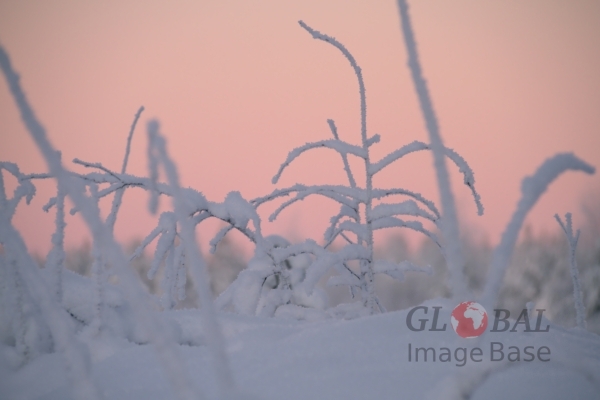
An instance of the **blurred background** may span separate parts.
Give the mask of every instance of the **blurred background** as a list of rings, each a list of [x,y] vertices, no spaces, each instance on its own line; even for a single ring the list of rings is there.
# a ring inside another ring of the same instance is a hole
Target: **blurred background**
[[[0,44],[6,49],[34,108],[69,169],[84,171],[69,162],[75,157],[118,170],[122,162],[127,134],[137,108],[146,107],[133,141],[128,173],[147,176],[145,121],[158,117],[184,184],[196,188],[212,201],[222,201],[227,193],[237,189],[247,200],[293,184],[345,183],[345,176],[339,158],[322,149],[303,156],[285,172],[277,186],[270,180],[291,149],[308,142],[331,138],[326,118],[335,119],[341,138],[354,144],[359,142],[359,100],[355,77],[347,61],[332,47],[312,39],[297,23],[299,19],[345,43],[362,68],[366,84],[368,131],[381,134],[383,140],[372,148],[376,159],[413,140],[428,140],[406,63],[395,1],[203,1],[147,2],[139,0],[95,2],[0,1]],[[427,0],[411,3],[411,14],[424,72],[430,88],[445,144],[459,152],[472,166],[485,209],[483,217],[477,217],[474,205],[456,170],[451,169],[468,260],[470,285],[476,290],[481,287],[490,254],[518,201],[521,180],[556,152],[573,152],[596,167],[600,166],[600,2],[587,0],[478,2],[474,0],[439,2]],[[573,212],[575,226],[583,229],[579,255],[589,312],[598,312],[599,297],[600,177],[568,173],[555,182],[530,214],[506,281],[505,296],[507,307],[521,308],[530,299],[548,305],[553,317],[571,324],[571,303],[565,242],[552,215]],[[379,255],[398,260],[405,257],[436,268],[435,278],[416,276],[401,284],[379,281],[389,309],[403,308],[445,293],[443,264],[431,245],[408,232],[377,236]],[[45,172],[46,167],[23,125],[3,79],[0,83],[0,160],[16,162],[24,172]],[[261,209],[266,233],[279,233],[294,242],[309,237],[319,241],[337,206],[318,199],[308,199],[284,212],[275,223],[266,222],[271,208]],[[49,250],[54,216],[40,209],[56,191],[53,182],[41,182],[32,205],[21,205],[14,220],[30,248],[41,260]],[[378,175],[375,184],[380,187],[403,187],[439,201],[430,153],[410,155]],[[115,231],[119,241],[131,247],[155,227],[157,219],[147,212],[147,195],[135,189],[127,191]],[[207,255],[213,274],[213,288],[218,294],[245,264],[254,249],[234,232],[212,257]],[[78,215],[68,218],[67,239],[70,268],[85,273],[89,260],[89,235]],[[203,251],[221,225],[211,222],[199,228]],[[162,200],[161,209],[170,209],[169,201]],[[111,198],[107,198],[102,212],[107,213]],[[344,294],[331,292],[332,302]]]

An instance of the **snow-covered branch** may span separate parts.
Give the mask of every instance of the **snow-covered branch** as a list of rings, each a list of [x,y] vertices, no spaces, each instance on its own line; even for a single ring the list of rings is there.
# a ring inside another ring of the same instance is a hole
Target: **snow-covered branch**
[[[332,149],[339,153],[345,160],[348,153],[364,159],[366,156],[366,151],[362,148],[342,141],[338,139],[330,139],[312,143],[309,143],[294,149],[289,153],[287,158],[280,167],[278,172],[272,179],[273,184],[277,183],[284,169],[296,158],[306,151],[316,148],[322,147]]]
[[[17,165],[9,162],[0,162],[0,205],[4,210],[4,211],[11,221],[18,205],[24,197],[27,205],[31,202],[36,193],[36,189],[29,179],[27,179],[25,175],[21,173]],[[13,193],[13,197],[9,199],[6,193],[4,183],[4,179],[2,175],[3,170],[7,171],[18,180],[18,185]]]
[[[345,57],[350,63],[357,77],[359,88],[361,111],[361,136],[364,149],[368,147],[367,129],[366,126],[366,100],[365,87],[361,69],[352,55],[346,48],[346,47],[334,38],[313,29],[302,21],[299,21],[300,26],[309,32],[315,40],[316,39],[321,40],[331,44],[342,52]]]
[[[371,221],[376,221],[377,219],[399,215],[408,215],[425,218],[435,223],[439,218],[420,208],[414,200],[407,200],[400,203],[389,204],[385,202],[374,207],[370,215]]]
[[[482,299],[484,306],[493,308],[497,300],[500,287],[503,281],[506,269],[522,226],[528,213],[551,183],[563,173],[569,170],[580,171],[590,174],[595,173],[595,168],[578,158],[573,153],[560,153],[546,160],[533,175],[523,179],[521,186],[521,197],[511,218],[505,229],[500,242],[494,252],[487,281],[483,292]]]
[[[284,197],[294,193],[296,196],[283,203],[273,212],[269,218],[270,221],[275,220],[281,211],[282,211],[290,205],[307,197],[313,195],[320,195],[326,197],[350,208],[357,208],[357,204],[364,201],[364,190],[359,188],[352,188],[344,186],[332,185],[322,185],[308,186],[297,184],[291,187],[283,189],[277,189],[269,195],[255,199],[250,201],[256,208],[265,203],[274,200],[280,197]]]
[[[326,248],[330,245],[338,234],[342,234],[341,230],[336,232],[336,228],[339,221],[344,217],[348,217],[357,222],[359,219],[358,209],[349,207],[342,205],[339,213],[330,219],[330,225],[325,232],[324,238],[327,243],[322,247]]]
[[[444,154],[459,168],[459,170],[463,175],[464,184],[470,188],[478,210],[478,215],[483,215],[484,208],[481,202],[480,197],[475,188],[475,180],[473,171],[465,160],[457,152],[450,148],[444,146],[443,150]],[[371,164],[369,171],[373,176],[384,168],[408,154],[419,151],[426,150],[431,150],[431,146],[425,143],[419,141],[415,141],[392,152],[383,158],[378,163]]]
[[[117,215],[122,202],[123,197],[125,192],[124,186],[116,191],[113,200],[111,207],[111,210],[107,219],[107,223],[109,230],[114,231],[114,226],[116,222]],[[130,152],[132,138],[138,121],[144,109],[142,105],[136,113],[128,136],[127,141],[121,172],[123,175],[126,171]]]
[[[413,198],[418,201],[424,205],[434,214],[436,219],[441,218],[441,215],[434,203],[423,196],[421,194],[404,189],[398,188],[394,188],[392,189],[373,189],[372,194],[374,199],[379,199],[394,195],[402,195]]]

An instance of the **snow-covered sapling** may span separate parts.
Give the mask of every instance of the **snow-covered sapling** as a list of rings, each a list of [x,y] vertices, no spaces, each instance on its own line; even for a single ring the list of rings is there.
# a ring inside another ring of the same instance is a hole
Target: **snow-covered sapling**
[[[317,148],[327,148],[338,153],[341,157],[349,185],[316,185],[308,186],[297,184],[288,188],[276,190],[269,195],[252,201],[256,207],[268,202],[287,196],[294,196],[280,205],[269,218],[273,220],[288,206],[309,196],[320,195],[339,203],[340,212],[331,218],[330,225],[326,231],[323,249],[317,251],[315,242],[293,247],[279,253],[288,256],[308,253],[315,256],[315,261],[308,270],[303,289],[310,293],[319,279],[333,267],[340,273],[329,280],[329,285],[348,285],[353,296],[360,293],[362,305],[371,312],[384,310],[374,291],[374,274],[383,273],[398,279],[403,279],[403,273],[408,270],[424,270],[406,262],[398,264],[373,260],[374,230],[398,227],[411,229],[427,236],[439,246],[446,257],[447,253],[442,242],[434,232],[424,226],[422,221],[430,221],[440,229],[444,226],[440,213],[434,203],[420,194],[401,188],[377,188],[373,182],[375,175],[394,162],[413,152],[434,149],[431,145],[417,141],[413,142],[393,151],[378,161],[372,160],[370,148],[381,140],[379,134],[369,135],[367,128],[365,87],[361,69],[350,52],[337,39],[316,31],[300,20],[299,25],[311,34],[313,38],[327,42],[339,50],[349,62],[357,77],[360,98],[361,134],[361,145],[356,145],[340,140],[334,120],[327,120],[333,138],[303,145],[291,151],[272,181],[276,184],[285,168],[306,151]],[[475,180],[472,171],[464,159],[451,149],[442,146],[441,154],[455,163],[463,174],[465,184],[469,186],[474,196],[480,215],[483,208],[474,187]],[[363,185],[358,185],[348,160],[349,156],[357,157],[364,165],[365,179]],[[346,242],[346,246],[337,255],[325,250],[339,237]],[[396,195],[404,195],[405,201],[382,202]],[[359,262],[359,270],[355,271],[348,265],[353,259]]]

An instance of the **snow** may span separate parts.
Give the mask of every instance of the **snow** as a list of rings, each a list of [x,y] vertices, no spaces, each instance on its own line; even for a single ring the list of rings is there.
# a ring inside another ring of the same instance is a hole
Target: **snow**
[[[209,201],[196,189],[181,187],[175,163],[171,158],[157,120],[147,123],[149,178],[125,174],[133,132],[143,108],[137,112],[129,134],[121,172],[112,172],[101,164],[74,160],[78,164],[101,171],[80,175],[66,170],[29,104],[7,55],[0,46],[0,64],[26,127],[43,154],[51,174],[23,175],[15,164],[0,163],[0,396],[12,399],[256,399],[461,399],[600,398],[600,337],[584,330],[582,295],[574,259],[578,233],[574,236],[569,214],[566,225],[557,217],[569,240],[578,328],[564,329],[539,316],[532,331],[528,321],[504,321],[506,330],[489,329],[478,337],[463,339],[446,327],[457,323],[451,315],[458,298],[468,297],[455,207],[446,167],[446,157],[457,165],[473,195],[480,215],[483,211],[472,170],[460,155],[444,145],[419,62],[406,2],[398,0],[410,68],[432,144],[413,142],[371,164],[369,147],[380,140],[379,135],[368,136],[366,121],[366,93],[361,70],[351,53],[336,39],[298,23],[315,38],[338,48],[353,67],[359,85],[362,147],[341,141],[333,120],[327,120],[334,139],[308,143],[291,151],[272,181],[276,182],[285,168],[305,151],[322,147],[336,151],[342,159],[349,185],[292,186],[248,202],[239,192],[230,192],[222,203]],[[423,233],[438,245],[449,266],[454,299],[429,299],[416,310],[436,310],[415,329],[410,309],[387,313],[375,294],[373,274],[385,274],[402,281],[406,270],[433,274],[433,268],[417,266],[408,261],[374,260],[373,230],[395,227],[407,228]],[[163,267],[161,300],[144,291],[112,233],[125,188],[136,186],[150,192],[149,210],[156,214],[160,194],[171,198],[174,210],[161,213],[157,227],[147,236],[131,258],[138,257],[149,243],[158,238],[148,277],[152,279]],[[322,195],[342,205],[325,234],[325,247],[309,239],[296,245],[277,235],[263,237],[257,208],[268,201],[291,196],[272,213],[271,220],[290,205],[312,195]],[[213,303],[204,261],[194,227],[211,216],[228,223],[210,243],[214,247],[233,228],[243,233],[256,245],[255,254],[238,277]],[[483,302],[495,316],[492,308],[518,233],[528,211],[555,178],[568,169],[594,173],[594,168],[571,154],[560,154],[546,161],[522,186],[523,196],[494,256]],[[57,207],[53,252],[40,270],[11,222],[16,207],[23,198],[28,202],[36,191],[31,179],[57,179],[58,194],[44,208]],[[372,176],[407,153],[432,149],[442,201],[443,216],[423,195],[400,188],[374,189]],[[94,238],[93,280],[64,269],[64,202],[67,195],[75,205],[70,213],[81,212]],[[347,285],[356,301],[329,307],[329,297],[320,285],[326,278],[328,286]],[[186,273],[190,274],[203,309],[174,310],[174,306],[185,297]],[[365,188],[357,186],[348,161],[348,154],[362,158],[365,166]],[[5,194],[2,169],[15,176],[19,183],[11,199]],[[107,223],[100,218],[99,199],[115,192]],[[418,220],[399,219],[403,214],[431,221],[444,233],[441,240]],[[480,311],[469,309],[463,314],[480,326],[485,317]],[[411,199],[397,203],[372,203],[397,193]],[[338,235],[350,243],[335,252],[327,248]],[[110,265],[114,281],[108,281],[106,267]],[[364,224],[358,204],[364,204]],[[533,302],[526,304],[531,314]],[[166,183],[159,181],[163,172]]]
[[[406,328],[407,310],[347,320],[298,321],[293,319],[252,317],[223,313],[219,317],[236,382],[247,393],[263,400],[285,398],[290,400],[321,399],[422,399],[426,398],[451,399],[451,394],[473,386],[472,399],[567,399],[600,399],[600,337],[578,329],[567,330],[552,326],[549,333],[486,333],[479,339],[461,339],[450,328],[445,332],[412,332]],[[94,355],[103,347],[104,356],[97,359],[92,358],[92,377],[107,399],[170,399],[175,397],[151,347],[116,341],[105,340],[101,343],[88,343]],[[9,370],[5,362],[0,363],[0,391],[5,399],[72,399],[70,389],[63,371],[55,366],[59,361],[57,354],[45,354],[17,371]],[[507,346],[545,345],[552,349],[551,362],[485,363],[467,362],[463,368],[452,363],[408,361],[408,345],[431,347],[446,346],[450,348],[477,346],[487,351],[492,341],[501,341]],[[217,388],[204,337],[202,319],[198,310],[168,311],[169,317],[180,326],[183,344],[178,345],[186,368],[194,378],[193,385],[209,399],[216,399]],[[429,301],[427,305],[441,304],[440,320],[449,321],[452,305],[445,299]],[[477,371],[491,368],[491,374],[485,379]]]

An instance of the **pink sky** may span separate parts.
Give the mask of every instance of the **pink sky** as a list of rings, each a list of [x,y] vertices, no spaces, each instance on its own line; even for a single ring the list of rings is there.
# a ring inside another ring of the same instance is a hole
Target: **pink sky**
[[[306,142],[330,138],[326,118],[335,119],[342,139],[359,143],[359,102],[356,79],[347,61],[332,47],[314,40],[296,24],[299,19],[345,43],[363,69],[367,93],[368,132],[381,134],[383,140],[373,148],[375,160],[411,140],[428,140],[408,70],[395,1],[208,1],[152,2],[138,0],[97,2],[47,1],[0,2],[0,42],[9,53],[39,118],[70,168],[75,157],[119,170],[130,124],[140,104],[147,107],[133,141],[129,172],[146,176],[145,121],[158,117],[184,183],[203,192],[210,200],[221,201],[228,192],[236,189],[249,199],[295,183],[344,183],[340,158],[322,149],[302,157],[286,172],[276,187],[270,181],[290,149]],[[463,222],[495,244],[517,203],[521,179],[532,173],[549,155],[570,150],[597,168],[600,164],[600,1],[520,1],[484,2],[474,1],[412,1],[411,13],[423,66],[446,145],[458,151],[473,167],[486,212],[478,218],[468,192],[454,173],[454,189]],[[569,172],[554,183],[528,218],[535,232],[555,230],[554,213],[574,212],[575,224],[582,223],[581,198],[600,192],[600,177]],[[0,160],[16,162],[24,172],[45,172],[45,164],[22,124],[3,78],[0,82]],[[376,178],[376,185],[404,187],[438,200],[431,155],[426,153],[407,157]],[[265,223],[266,231],[319,239],[335,206],[309,199],[283,213],[278,224]],[[44,214],[40,207],[55,193],[52,182],[40,184],[38,195],[30,206],[21,205],[14,221],[33,251],[48,251],[54,213]],[[146,235],[156,223],[146,212],[147,196],[136,190],[128,191],[115,232],[122,242]],[[71,247],[85,241],[86,232],[78,218],[70,218],[67,242]],[[202,231],[203,248],[217,227],[214,223]]]

